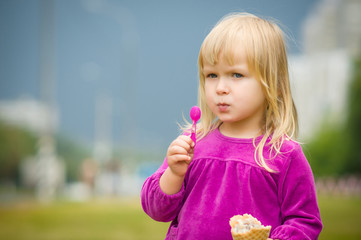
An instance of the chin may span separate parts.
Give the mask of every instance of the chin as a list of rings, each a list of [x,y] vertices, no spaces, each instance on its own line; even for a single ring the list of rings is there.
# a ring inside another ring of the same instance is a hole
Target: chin
[[[233,123],[236,121],[234,119],[227,117],[221,117],[223,116],[219,117],[219,120],[225,123]]]

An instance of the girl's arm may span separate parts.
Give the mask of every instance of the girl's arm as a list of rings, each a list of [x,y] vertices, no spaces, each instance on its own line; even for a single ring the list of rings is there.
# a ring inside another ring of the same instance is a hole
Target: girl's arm
[[[302,151],[301,147],[298,145],[291,155],[285,165],[283,170],[280,174],[279,191],[279,200],[281,207],[281,216],[283,220],[283,224],[274,229],[270,237],[273,239],[292,239],[296,240],[300,239],[304,240],[311,239],[317,239],[322,229],[322,224],[318,207],[315,187],[313,175],[309,164]]]
[[[160,179],[163,174],[168,167],[166,158],[162,165],[154,174],[147,178],[143,185],[141,192],[141,202],[144,212],[152,218],[157,221],[166,222],[172,221],[177,215],[180,209],[184,194],[184,190],[183,186],[177,194],[169,195],[163,192],[160,187]]]
[[[182,205],[184,194],[184,176],[192,159],[192,149],[193,143],[188,136],[181,136],[174,140],[168,149],[167,157],[161,167],[151,176],[145,181],[141,191],[141,199],[143,210],[151,217],[155,220],[166,222],[173,220],[177,215]]]
[[[182,135],[172,142],[169,147],[167,153],[167,163],[169,167],[165,170],[164,174],[160,177],[160,187],[164,193],[170,195],[179,192],[182,187],[185,175],[193,156],[193,150],[194,144],[190,137],[185,135]]]

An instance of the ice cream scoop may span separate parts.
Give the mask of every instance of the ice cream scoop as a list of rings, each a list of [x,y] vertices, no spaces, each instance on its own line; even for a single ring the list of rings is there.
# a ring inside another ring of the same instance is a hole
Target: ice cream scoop
[[[196,125],[198,120],[200,119],[201,115],[201,111],[199,107],[197,106],[193,106],[190,111],[190,118],[191,118],[193,123],[191,131],[191,136],[190,136],[192,140],[196,143]]]
[[[271,228],[271,226],[263,226],[260,221],[256,218],[249,214],[244,214],[242,215],[237,215],[233,216],[230,220],[231,232],[233,240],[251,240],[249,239],[258,240],[264,240],[268,239]]]

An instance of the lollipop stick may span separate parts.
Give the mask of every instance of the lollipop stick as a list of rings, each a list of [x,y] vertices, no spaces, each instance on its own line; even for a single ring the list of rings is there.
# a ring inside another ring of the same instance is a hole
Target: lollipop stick
[[[197,122],[200,118],[201,114],[201,111],[199,107],[197,106],[193,106],[190,111],[190,116],[193,122],[192,128],[191,131],[191,138],[196,144],[196,126]]]

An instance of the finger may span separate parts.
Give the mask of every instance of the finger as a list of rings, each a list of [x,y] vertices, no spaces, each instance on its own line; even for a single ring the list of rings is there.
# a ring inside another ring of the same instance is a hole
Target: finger
[[[180,138],[176,139],[171,145],[172,146],[178,146],[184,148],[188,153],[192,147],[190,143],[188,143],[188,139]]]
[[[192,162],[193,158],[193,154],[188,154],[189,158],[189,160],[187,160],[188,164],[191,162]]]
[[[180,139],[187,143],[190,147],[194,147],[194,143],[192,139],[191,140],[190,136],[184,135],[182,135],[178,138]]]
[[[183,161],[187,162],[187,163],[191,161],[191,157],[187,155],[181,154],[175,154],[177,155],[172,155],[171,157],[173,161],[177,162],[181,162]]]
[[[187,149],[181,146],[177,145],[174,145],[170,147],[169,149],[169,153],[170,155],[181,154],[186,155],[190,152]]]

